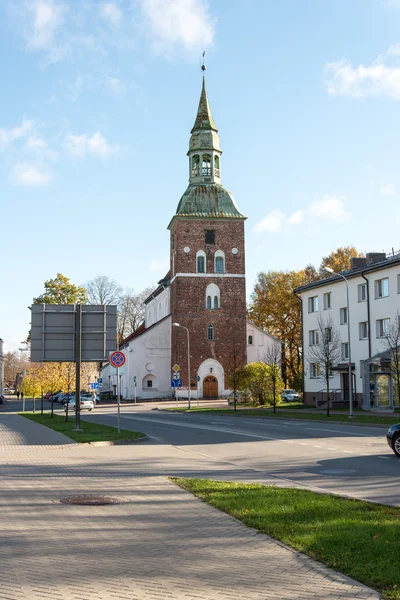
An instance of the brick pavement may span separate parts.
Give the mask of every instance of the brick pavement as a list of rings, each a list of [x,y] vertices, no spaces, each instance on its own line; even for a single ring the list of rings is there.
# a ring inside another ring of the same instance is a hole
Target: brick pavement
[[[150,443],[146,445],[105,447],[81,446],[62,436],[15,415],[1,414],[0,419],[0,565],[0,600],[160,600],[164,599],[179,600],[268,600],[272,599],[305,600],[336,600],[379,599],[377,593],[244,526],[234,519],[203,503],[177,487],[161,474],[173,470],[180,475],[197,470],[204,475],[209,467],[214,476],[237,478],[238,474],[226,466],[193,454],[189,465],[187,457],[174,448]],[[78,506],[61,504],[59,498],[78,494],[100,494],[122,498],[122,503],[109,506]]]

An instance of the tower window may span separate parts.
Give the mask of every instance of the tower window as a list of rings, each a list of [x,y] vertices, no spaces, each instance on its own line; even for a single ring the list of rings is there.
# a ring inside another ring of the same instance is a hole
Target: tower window
[[[196,269],[197,273],[205,273],[206,271],[206,256],[204,251],[203,250],[199,250],[196,255]]]
[[[219,306],[218,296],[214,296],[214,301],[213,308],[218,310]]]
[[[209,154],[204,154],[202,157],[202,175],[205,176],[211,176],[212,172],[211,163],[211,155]]]
[[[205,243],[208,244],[215,244],[215,230],[207,230],[205,233]]]
[[[175,239],[175,234],[172,234],[171,239],[171,244],[173,250],[175,245],[175,243],[174,245]]]
[[[193,176],[197,176],[199,175],[200,159],[199,155],[194,155],[192,158],[192,164],[191,175]]]
[[[207,309],[216,309],[220,308],[220,289],[216,284],[212,283],[207,286],[206,291],[205,301]]]
[[[214,172],[217,177],[221,176],[220,175],[220,163],[219,156],[215,155],[214,158]]]
[[[209,341],[213,341],[214,339],[214,326],[211,324],[209,324],[207,330],[207,337]]]
[[[211,309],[211,296],[207,296],[206,305],[207,309]]]
[[[225,271],[225,256],[223,251],[219,250],[218,249],[215,253],[214,258],[214,272],[219,274],[223,274]]]
[[[254,336],[250,335],[248,337],[248,344],[251,345],[253,344],[253,337]]]

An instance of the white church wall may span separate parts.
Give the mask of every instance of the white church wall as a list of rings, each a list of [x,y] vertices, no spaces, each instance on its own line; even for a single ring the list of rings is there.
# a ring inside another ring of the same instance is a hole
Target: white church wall
[[[170,289],[171,288],[167,287],[154,298],[149,302],[145,306],[145,324],[147,328],[159,321],[168,315],[170,311]]]

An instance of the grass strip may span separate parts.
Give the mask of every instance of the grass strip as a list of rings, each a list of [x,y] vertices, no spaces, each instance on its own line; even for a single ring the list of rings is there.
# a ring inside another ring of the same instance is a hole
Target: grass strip
[[[65,417],[57,415],[51,416],[50,412],[42,415],[37,413],[24,413],[18,413],[22,416],[59,432],[78,442],[84,443],[98,441],[132,440],[145,437],[144,433],[126,430],[122,430],[118,433],[117,429],[113,427],[101,424],[94,423],[87,421],[81,421],[82,432],[72,431],[75,426],[75,415],[74,413],[69,416],[69,421],[65,423]]]
[[[357,500],[353,500],[299,489],[270,487],[257,484],[230,483],[210,480],[172,478],[176,484],[215,507],[237,518],[246,525],[266,534],[344,574],[382,593],[385,600],[400,600],[400,509]]]
[[[349,419],[348,414],[339,414],[331,413],[330,417],[322,413],[313,413],[309,410],[302,412],[298,412],[282,410],[277,409],[277,413],[273,413],[271,408],[255,408],[237,409],[235,413],[232,407],[222,408],[214,408],[196,407],[189,410],[186,408],[172,408],[162,409],[171,412],[182,412],[193,413],[195,412],[219,414],[226,416],[243,416],[250,417],[296,419],[323,421],[332,422],[336,421],[341,422],[346,422],[350,424],[373,424],[390,425],[400,422],[400,415],[393,416],[369,415],[355,413],[353,419]]]

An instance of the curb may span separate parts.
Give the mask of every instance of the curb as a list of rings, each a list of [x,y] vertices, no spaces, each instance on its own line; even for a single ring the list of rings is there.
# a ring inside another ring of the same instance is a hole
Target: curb
[[[120,445],[131,445],[145,441],[150,440],[149,436],[145,435],[145,436],[139,438],[128,440],[130,439],[122,440],[107,440],[103,441],[85,442],[76,442],[82,446],[89,445],[101,447]]]

